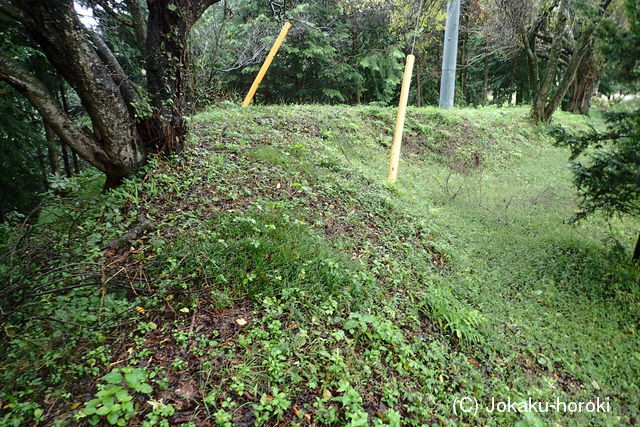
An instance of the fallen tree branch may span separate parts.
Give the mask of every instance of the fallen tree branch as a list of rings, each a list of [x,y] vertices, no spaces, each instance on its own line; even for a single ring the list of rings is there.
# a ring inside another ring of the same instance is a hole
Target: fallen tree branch
[[[123,247],[127,245],[134,240],[143,233],[148,230],[152,228],[152,223],[147,218],[140,216],[137,220],[137,224],[127,232],[125,234],[110,241],[101,248],[102,250],[111,249],[115,249]]]

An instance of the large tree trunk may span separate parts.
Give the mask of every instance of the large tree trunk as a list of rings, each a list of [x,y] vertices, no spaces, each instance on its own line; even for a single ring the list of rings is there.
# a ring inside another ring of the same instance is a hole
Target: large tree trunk
[[[536,40],[540,29],[551,11],[556,6],[553,4],[539,17],[531,28],[531,29],[520,34],[520,40],[524,49],[526,63],[528,71],[528,79],[530,87],[531,96],[532,100],[537,98],[540,84],[540,73],[537,54],[536,51]]]
[[[633,260],[638,261],[640,261],[640,235],[639,235],[637,240],[633,256]]]
[[[116,184],[139,167],[146,159],[134,121],[129,112],[127,103],[120,88],[114,79],[109,69],[97,54],[95,47],[88,42],[86,32],[74,9],[72,0],[24,0],[15,3],[14,17],[22,23],[31,37],[39,44],[51,64],[77,92],[92,122],[93,132],[82,131],[69,119],[42,83],[7,56],[0,57],[0,77],[25,95],[60,138],[91,163],[106,174],[108,185]]]
[[[155,113],[139,126],[147,149],[157,152],[177,152],[183,149],[186,125],[183,115],[188,111],[187,98],[188,73],[187,40],[191,27],[207,8],[218,0],[147,0],[148,10],[148,18],[145,47],[147,82]]]

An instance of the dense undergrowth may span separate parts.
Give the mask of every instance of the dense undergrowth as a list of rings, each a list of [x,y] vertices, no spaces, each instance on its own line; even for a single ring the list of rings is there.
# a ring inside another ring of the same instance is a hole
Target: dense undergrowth
[[[638,269],[627,262],[637,223],[596,218],[576,224],[570,222],[576,204],[564,150],[552,147],[545,129],[528,124],[525,108],[441,111],[415,108],[409,112],[398,185],[384,183],[395,110],[376,107],[276,106],[215,109],[192,119],[193,137],[185,153],[168,160],[153,159],[144,170],[107,195],[100,194],[101,179],[88,173],[69,181],[44,203],[37,218],[22,225],[3,225],[0,262],[2,331],[0,423],[8,425],[89,423],[161,425],[347,424],[402,425],[477,423],[634,424],[639,419]],[[496,400],[527,400],[589,401],[599,397],[610,402],[610,413],[560,414],[488,413],[481,408]],[[479,413],[464,414],[453,405],[464,396],[478,399]],[[587,127],[587,118],[559,114],[559,122],[572,128]]]

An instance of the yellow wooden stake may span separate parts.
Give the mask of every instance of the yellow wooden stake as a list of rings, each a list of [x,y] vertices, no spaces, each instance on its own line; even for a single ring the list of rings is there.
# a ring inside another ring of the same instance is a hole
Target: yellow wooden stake
[[[388,178],[389,183],[395,183],[397,179],[399,161],[402,139],[410,86],[415,58],[413,54],[407,55],[401,90],[400,98],[397,115],[395,129],[391,151]]]
[[[250,89],[246,96],[242,105],[244,107],[248,106],[251,102],[260,84],[272,62],[285,38],[291,26],[290,22],[285,22],[285,23],[280,33],[263,64]]]

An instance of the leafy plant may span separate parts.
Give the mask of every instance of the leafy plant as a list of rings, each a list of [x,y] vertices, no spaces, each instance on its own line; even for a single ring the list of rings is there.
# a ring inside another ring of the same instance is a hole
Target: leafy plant
[[[279,420],[284,414],[291,404],[291,401],[287,399],[287,394],[281,391],[277,387],[273,387],[270,394],[263,394],[259,402],[253,406],[256,414],[256,420],[259,424],[263,424],[271,418],[275,418],[275,420]]]
[[[98,386],[99,390],[96,394],[95,398],[87,402],[84,407],[80,412],[80,417],[89,417],[89,422],[93,425],[97,424],[102,416],[112,425],[117,425],[122,426],[126,425],[128,420],[136,414],[136,410],[134,406],[133,397],[130,392],[136,393],[149,394],[153,392],[152,387],[146,382],[150,376],[148,372],[142,368],[125,367],[121,368],[116,368],[102,378],[103,383]]]
[[[149,427],[154,426],[167,427],[170,425],[167,419],[171,417],[175,413],[175,409],[173,405],[169,404],[165,404],[161,401],[152,400],[148,401],[152,408],[152,412],[147,414],[143,423],[143,427]]]
[[[472,343],[482,341],[482,336],[480,329],[484,321],[482,314],[478,311],[467,307],[459,302],[451,292],[443,288],[435,288],[429,290],[425,296],[425,302],[428,309],[428,313],[433,320],[451,333],[459,340]]]

